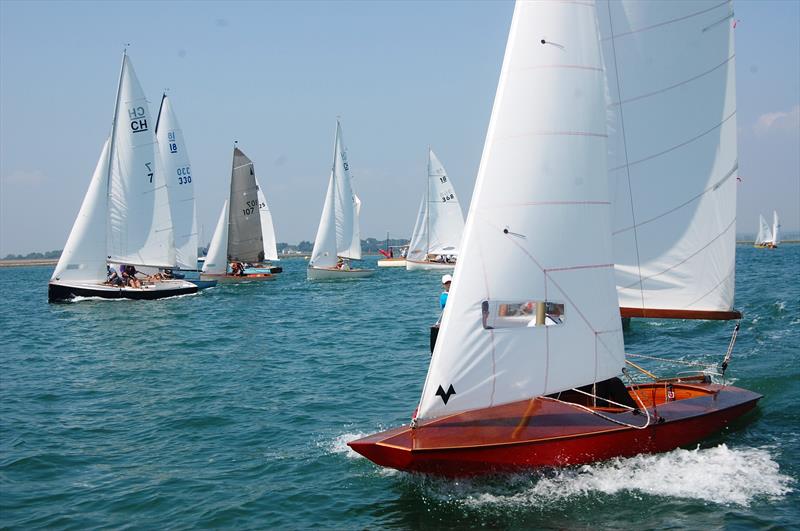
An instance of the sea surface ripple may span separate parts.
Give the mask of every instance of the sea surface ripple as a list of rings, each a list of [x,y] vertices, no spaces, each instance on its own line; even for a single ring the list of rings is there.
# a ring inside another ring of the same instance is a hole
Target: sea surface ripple
[[[800,245],[786,245],[776,250],[737,249],[737,307],[745,314],[729,373],[738,385],[765,395],[750,421],[696,447],[580,467],[458,481],[422,477],[379,468],[347,449],[348,440],[407,422],[418,401],[428,364],[428,326],[438,318],[439,274],[382,269],[373,278],[344,283],[308,283],[303,259],[283,260],[285,271],[276,282],[220,286],[196,295],[151,302],[86,300],[78,303],[50,305],[45,298],[51,268],[0,268],[0,527],[5,528],[290,528],[518,528],[789,528],[800,522],[800,362]],[[626,337],[626,350],[653,356],[716,363],[724,354],[734,323],[651,320],[635,322]],[[648,361],[646,367],[662,371],[660,362]]]

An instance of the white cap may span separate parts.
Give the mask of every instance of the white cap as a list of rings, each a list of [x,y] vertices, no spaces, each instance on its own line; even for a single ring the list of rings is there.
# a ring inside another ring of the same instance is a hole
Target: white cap
[[[452,277],[450,274],[446,274],[442,276],[442,284],[445,284],[452,281]]]

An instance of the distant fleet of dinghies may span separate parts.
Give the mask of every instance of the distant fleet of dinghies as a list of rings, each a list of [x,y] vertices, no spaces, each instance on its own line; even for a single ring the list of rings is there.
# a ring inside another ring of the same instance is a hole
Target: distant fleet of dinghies
[[[353,267],[352,260],[362,260],[359,221],[361,202],[354,190],[347,153],[342,137],[341,124],[337,118],[335,133],[332,165],[326,194],[319,225],[307,271],[307,278],[312,281],[353,279],[371,276],[376,270]]]
[[[428,154],[426,184],[406,257],[406,270],[434,270],[443,269],[452,270],[455,266],[459,251],[459,247],[464,227],[464,217],[453,184],[444,167],[429,147]]]
[[[79,212],[48,286],[48,299],[52,302],[71,300],[77,297],[155,299],[197,292],[198,286],[191,282],[173,277],[173,271],[183,264],[193,268],[189,247],[194,242],[196,255],[196,226],[190,168],[177,121],[167,99],[162,100],[161,112],[166,145],[157,140],[147,101],[128,56],[124,53],[122,62],[111,133],[104,146]],[[180,173],[168,176],[166,168],[175,168],[169,153],[178,154]],[[144,278],[137,278],[137,267],[153,273]],[[190,187],[188,191],[179,190],[181,185]],[[181,206],[183,199],[192,204]]]
[[[671,449],[697,443],[754,408],[761,395],[726,384],[725,375],[739,325],[719,366],[722,384],[714,383],[705,372],[664,379],[642,369],[637,384],[628,371],[641,369],[625,354],[620,313],[632,317],[662,316],[720,319],[740,317],[733,309],[737,166],[732,5],[715,1],[647,2],[625,0],[618,2],[516,2],[484,149],[449,295],[422,394],[410,424],[349,442],[354,450],[380,465],[402,470],[453,476],[576,464]]]
[[[203,265],[201,278],[238,282],[274,280],[276,274],[283,269],[272,265],[272,261],[277,260],[276,240],[271,216],[263,191],[258,183],[253,163],[237,145],[233,151],[229,198],[225,201]]]
[[[754,247],[759,248],[777,248],[780,241],[780,225],[777,212],[773,210],[773,224],[771,229],[762,215],[759,215],[759,230],[754,243]]]

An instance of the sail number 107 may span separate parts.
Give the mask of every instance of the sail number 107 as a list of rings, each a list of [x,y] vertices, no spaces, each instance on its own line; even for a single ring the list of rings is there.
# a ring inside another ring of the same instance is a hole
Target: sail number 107
[[[192,182],[190,171],[190,166],[185,167],[177,168],[176,172],[178,177],[178,183],[182,185],[183,184],[188,184]]]

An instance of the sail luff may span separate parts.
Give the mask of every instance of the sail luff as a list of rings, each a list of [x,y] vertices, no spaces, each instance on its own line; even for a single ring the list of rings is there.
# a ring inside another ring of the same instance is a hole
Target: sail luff
[[[337,128],[335,140],[336,151],[334,161],[333,172],[335,183],[335,217],[337,254],[342,257],[353,259],[361,259],[361,251],[359,221],[361,202],[354,191],[346,147],[343,140],[340,122],[337,119]]]

